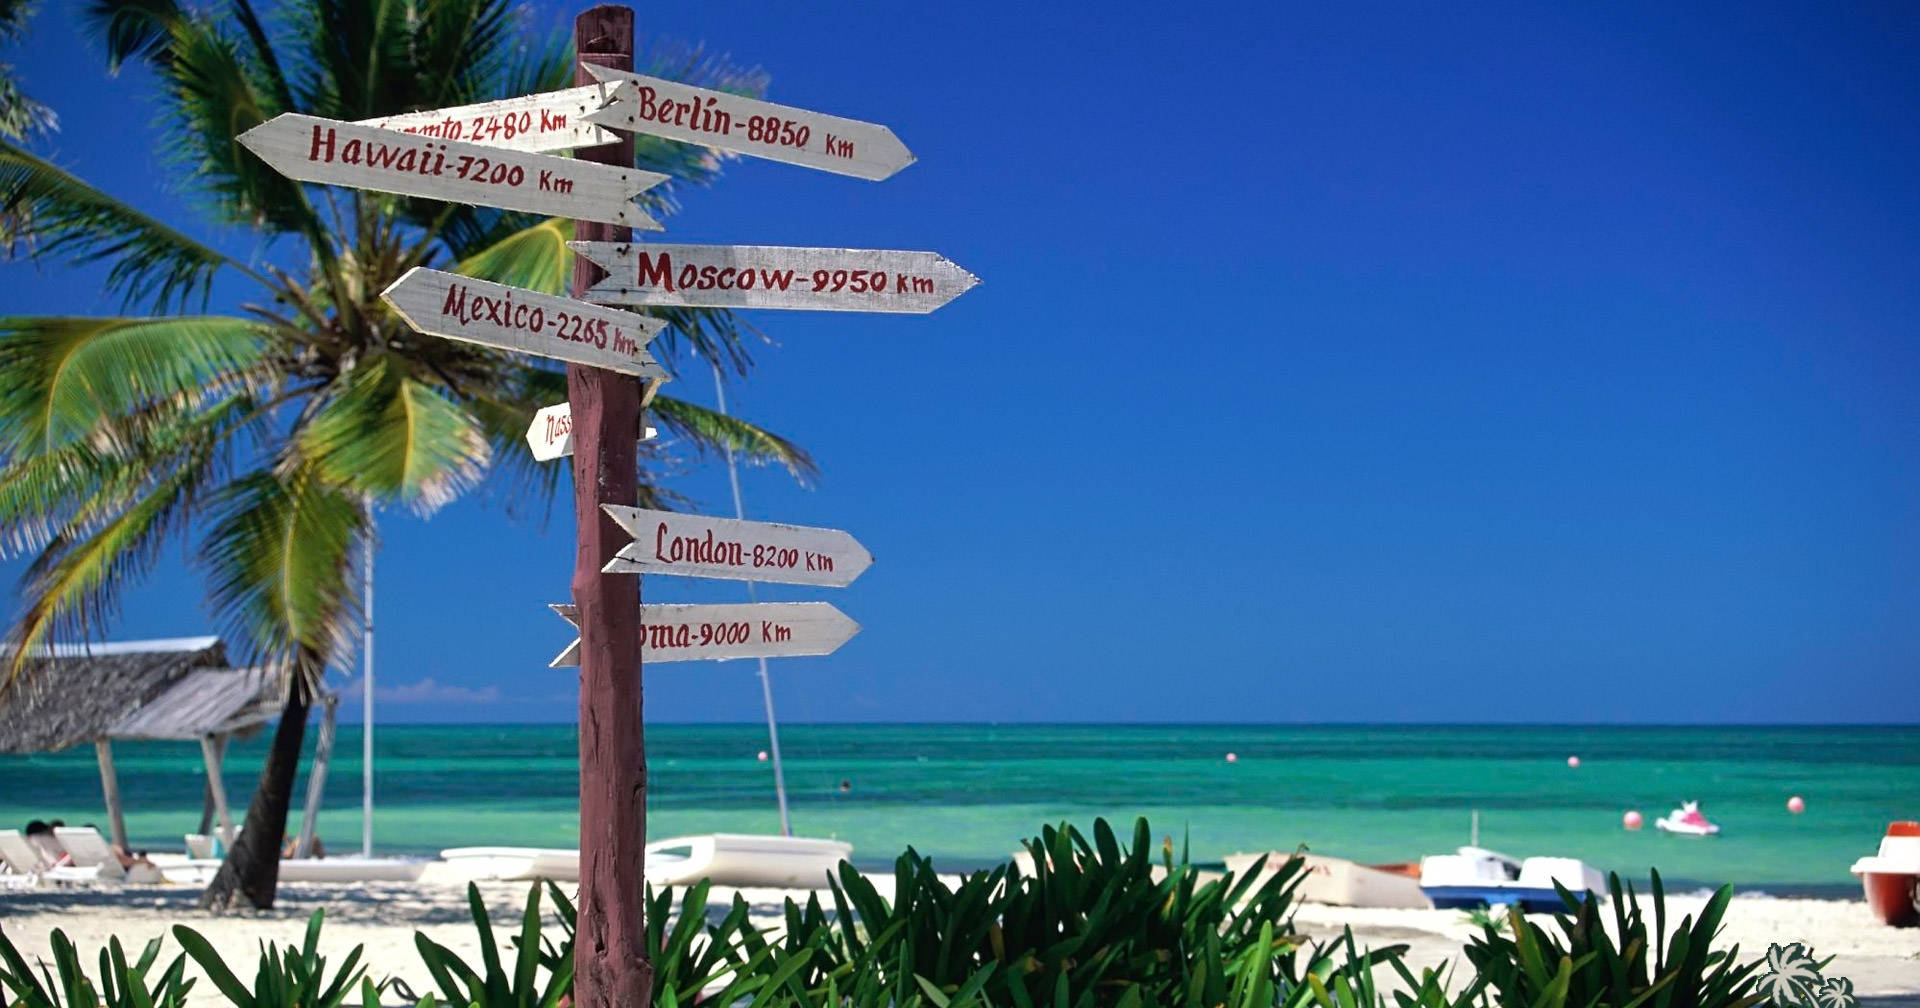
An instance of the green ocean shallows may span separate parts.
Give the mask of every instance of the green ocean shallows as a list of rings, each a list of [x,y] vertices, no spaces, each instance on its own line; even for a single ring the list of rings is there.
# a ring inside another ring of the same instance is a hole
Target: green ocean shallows
[[[908,844],[958,870],[1005,858],[1045,821],[1149,818],[1156,830],[1207,863],[1239,850],[1308,848],[1365,861],[1410,861],[1466,843],[1471,811],[1480,811],[1481,844],[1516,855],[1566,854],[1643,879],[1649,866],[1678,883],[1834,894],[1856,891],[1846,868],[1874,848],[1888,820],[1920,817],[1920,727],[1737,727],[1246,725],[783,725],[782,740],[795,828],[849,841],[861,866],[886,866]],[[425,854],[459,844],[569,845],[577,838],[575,731],[572,725],[381,725],[376,736],[377,846],[384,852]],[[651,778],[649,836],[778,830],[764,727],[751,725],[655,725],[647,730]],[[130,832],[138,846],[173,850],[198,823],[203,783],[197,746],[131,742],[114,747]],[[90,746],[44,756],[0,756],[0,825],[17,826],[34,817],[105,823],[99,780]],[[359,727],[341,725],[318,831],[334,849],[358,849],[360,833]],[[1684,799],[1696,799],[1725,832],[1711,840],[1666,836],[1650,823]],[[265,749],[265,736],[236,743],[229,755],[228,793],[243,808]],[[1643,812],[1649,827],[1630,834],[1619,823],[1628,808]],[[1808,801],[1804,815],[1789,815],[1784,803],[1796,793]]]

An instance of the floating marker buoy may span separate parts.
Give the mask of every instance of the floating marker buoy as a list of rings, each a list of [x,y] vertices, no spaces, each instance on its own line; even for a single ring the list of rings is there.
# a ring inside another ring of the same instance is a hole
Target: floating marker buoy
[[[1786,806],[1789,812],[1796,815],[1804,812],[1805,807],[1805,803],[1801,796],[1795,795],[1788,799]]]
[[[1237,754],[1233,752],[1226,753],[1224,758],[1227,763],[1231,764],[1237,762]]]
[[[757,760],[761,762],[765,762],[769,760],[769,753],[763,750],[758,752],[757,756]]]
[[[1629,810],[1624,815],[1622,820],[1624,828],[1630,831],[1638,830],[1642,828],[1644,820],[1642,814],[1635,810]]]
[[[1578,756],[1569,756],[1567,759],[1567,765],[1571,768],[1578,768],[1580,765],[1580,760]]]

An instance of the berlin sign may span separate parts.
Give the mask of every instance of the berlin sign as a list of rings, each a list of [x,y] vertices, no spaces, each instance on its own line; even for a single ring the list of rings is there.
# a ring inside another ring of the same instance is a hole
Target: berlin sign
[[[616,92],[606,107],[585,117],[586,121],[608,127],[662,137],[871,180],[885,179],[916,160],[887,127],[814,112],[590,64],[582,64],[600,82],[630,82],[634,87]]]
[[[536,411],[526,435],[532,455],[537,461],[548,461],[573,454],[571,409],[569,403],[561,403]],[[651,440],[659,435],[656,427],[646,426],[638,439],[642,441]]]
[[[283,175],[301,181],[330,184],[654,230],[662,227],[630,200],[668,177],[662,174],[536,153],[528,153],[452,140],[444,140],[294,113],[284,113],[241,134],[237,140]]]
[[[792,603],[682,604],[645,604],[641,606],[641,655],[645,663],[735,658],[830,655],[860,630],[860,626],[827,602]],[[580,641],[578,637],[549,664],[552,668],[578,666]],[[577,608],[570,604],[552,604],[551,609],[577,627]]]
[[[757,522],[603,504],[601,508],[635,539],[601,569],[606,573],[660,574],[837,587],[849,585],[872,564],[872,556],[848,533],[832,529]]]
[[[979,279],[941,255],[927,252],[762,246],[712,246],[575,241],[568,246],[606,270],[609,275],[582,295],[585,299],[604,304],[831,310],[923,314],[937,309],[979,283]]]
[[[617,141],[618,135],[583,120],[584,115],[601,109],[616,88],[597,84],[483,103],[410,113],[360,121],[355,124],[439,139],[462,141],[492,147],[532,152],[544,152],[597,146]]]
[[[651,379],[664,380],[667,374],[648,353],[645,346],[664,326],[663,320],[417,266],[382,292],[382,298],[418,332],[582,364]]]

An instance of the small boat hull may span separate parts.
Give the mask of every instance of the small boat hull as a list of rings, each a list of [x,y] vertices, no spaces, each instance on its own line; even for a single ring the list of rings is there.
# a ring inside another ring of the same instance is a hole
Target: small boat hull
[[[1716,835],[1720,830],[1719,825],[1711,824],[1699,826],[1665,817],[1656,820],[1655,825],[1659,830],[1677,835],[1703,837]]]
[[[1312,854],[1301,854],[1306,872],[1294,892],[1295,899],[1301,902],[1350,907],[1423,909],[1431,905],[1419,885],[1416,865],[1411,875],[1403,865],[1391,866],[1392,871],[1339,858]],[[1251,869],[1260,854],[1235,854],[1225,857],[1226,868],[1237,876]],[[1254,889],[1260,886],[1291,857],[1281,852],[1270,852],[1261,876],[1254,884]]]
[[[1517,906],[1526,912],[1551,912],[1565,909],[1565,904],[1555,889],[1524,888],[1516,886],[1463,886],[1426,886],[1421,889],[1436,909],[1474,909],[1498,906]],[[1585,902],[1592,895],[1584,890],[1571,893],[1577,901]]]
[[[1872,913],[1885,924],[1896,927],[1920,927],[1920,874],[1888,872],[1862,872],[1860,876],[1866,900]]]

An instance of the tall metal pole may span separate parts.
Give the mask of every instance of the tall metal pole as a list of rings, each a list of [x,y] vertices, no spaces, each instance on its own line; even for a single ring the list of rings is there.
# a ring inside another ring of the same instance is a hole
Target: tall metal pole
[[[650,1008],[653,970],[646,958],[644,922],[645,767],[640,641],[640,577],[602,573],[601,569],[630,538],[600,507],[606,503],[634,505],[637,498],[637,437],[641,427],[641,391],[634,377],[569,363],[567,380],[576,450],[573,459],[577,546],[572,586],[580,630],[580,869],[573,1005],[579,1008]],[[631,8],[604,4],[581,13],[575,20],[575,49],[581,61],[622,70],[633,69],[634,14]],[[634,150],[632,136],[623,133],[619,142],[576,151],[574,157],[633,170]],[[631,228],[576,221],[576,240],[630,242]],[[605,273],[583,257],[576,259],[571,291],[577,299]],[[594,83],[585,70],[576,69],[576,84]]]
[[[769,736],[771,760],[775,783],[781,835],[792,836],[777,725],[766,658],[762,656],[757,661]],[[744,520],[743,499],[734,454],[728,444],[724,450],[737,518]],[[717,409],[723,416],[728,414],[723,382],[718,362],[713,362],[712,368],[716,390]],[[755,582],[747,581],[746,588],[750,601],[758,602]]]
[[[363,540],[363,665],[363,823],[361,855],[368,858],[372,857],[373,835],[374,782],[374,550],[370,504],[369,506],[369,529]]]

